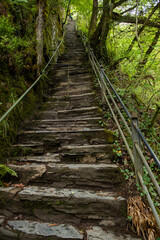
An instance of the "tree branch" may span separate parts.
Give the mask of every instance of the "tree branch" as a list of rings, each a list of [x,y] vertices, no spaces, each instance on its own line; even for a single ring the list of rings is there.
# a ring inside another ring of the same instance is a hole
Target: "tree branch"
[[[114,10],[117,6],[118,7],[124,3],[125,2],[129,0],[119,0],[118,2],[114,3]]]
[[[122,15],[127,12],[131,11],[136,8],[137,4],[136,3],[133,7],[129,8],[123,12],[119,13]]]
[[[143,25],[138,31],[138,37],[140,35],[145,28],[149,20],[155,12],[160,6],[160,1],[152,10],[148,17],[147,18]],[[137,39],[136,36],[135,36],[130,45],[127,51],[128,54],[130,51],[131,51],[136,40]]]
[[[136,17],[134,16],[129,15],[125,16],[121,16],[120,14],[113,12],[112,19],[118,22],[131,23],[136,23]],[[160,28],[160,23],[154,22],[149,20],[148,22],[147,20],[146,26],[154,27],[156,28]],[[139,21],[138,23],[140,24],[144,24],[146,22],[147,18],[145,17],[141,17],[140,16]]]

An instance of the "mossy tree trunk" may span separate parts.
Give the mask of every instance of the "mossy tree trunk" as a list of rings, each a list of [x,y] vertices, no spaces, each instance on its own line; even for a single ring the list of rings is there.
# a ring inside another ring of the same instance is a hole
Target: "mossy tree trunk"
[[[93,4],[92,13],[90,25],[88,35],[89,40],[92,36],[95,30],[96,30],[97,22],[98,7],[98,0],[93,0]]]
[[[38,14],[36,22],[36,35],[37,45],[36,49],[37,53],[37,61],[38,75],[40,74],[43,63],[43,37],[44,21],[43,11],[44,9],[44,5],[43,1],[38,1]]]
[[[109,0],[103,0],[103,13],[101,17],[100,21],[91,39],[91,47],[92,45],[94,49],[96,45],[96,49],[95,49],[97,56],[103,58],[104,62],[109,63],[108,55],[106,45],[106,40],[109,32],[110,26],[110,11]]]

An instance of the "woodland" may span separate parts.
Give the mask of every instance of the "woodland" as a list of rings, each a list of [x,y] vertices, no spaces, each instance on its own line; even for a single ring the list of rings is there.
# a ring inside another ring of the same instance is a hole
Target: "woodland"
[[[0,4],[0,46],[1,52],[0,61],[1,65],[0,74],[1,83],[0,90],[0,115],[4,113],[27,87],[37,75],[39,66],[44,64],[48,59],[51,53],[49,50],[49,44],[51,44],[51,36],[49,22],[51,15],[57,18],[59,34],[54,38],[58,40],[62,32],[62,26],[66,20],[66,15],[71,13],[77,24],[79,30],[85,35],[99,60],[103,63],[107,74],[110,78],[115,86],[120,96],[128,103],[128,107],[130,111],[137,111],[141,120],[141,127],[148,135],[149,141],[153,142],[152,143],[159,157],[160,151],[159,119],[160,103],[159,95],[160,91],[160,79],[159,75],[160,65],[159,61],[160,55],[159,47],[160,23],[160,2],[152,0],[148,1],[142,0],[131,1],[125,0],[114,1],[106,0],[81,0],[79,1],[73,0],[42,1],[45,6],[45,23],[44,46],[43,50],[44,54],[43,59],[40,64],[36,62],[36,26],[37,6],[40,1],[30,0],[2,0]],[[1,132],[4,136],[8,128],[12,129],[8,122],[4,120]],[[22,111],[23,106],[21,105],[17,111]],[[10,135],[15,131],[10,130]],[[31,97],[36,98],[31,93]]]
[[[103,66],[108,77],[130,112],[137,112],[140,123],[140,127],[158,157],[160,157],[160,48],[160,1],[155,0],[72,0],[1,0],[0,5],[0,118],[29,87],[39,75],[51,56],[57,45],[61,41],[64,30],[63,27],[67,21],[67,16],[71,15],[77,26],[79,34],[85,36],[88,42],[94,51],[95,55]],[[24,120],[31,115],[36,106],[43,101],[46,75],[44,74],[39,84],[33,88],[30,92],[8,117],[0,123],[0,158],[5,160],[9,155],[9,151],[11,144],[15,139],[18,130]],[[153,168],[158,176],[159,170],[155,168],[153,161],[149,162],[153,171]],[[123,147],[122,145],[117,155],[120,157]],[[61,46],[60,52],[64,52],[64,46]]]

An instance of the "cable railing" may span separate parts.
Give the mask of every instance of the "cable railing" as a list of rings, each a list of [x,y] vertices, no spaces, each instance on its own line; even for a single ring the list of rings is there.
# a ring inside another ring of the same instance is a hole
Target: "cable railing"
[[[31,86],[24,92],[12,106],[0,117],[0,123],[7,117],[24,98],[33,88],[40,80],[48,67],[52,61],[54,57],[58,54],[59,54],[59,50],[64,40],[65,31],[64,31],[62,39],[58,45],[52,56],[46,65],[41,72],[41,74],[39,76]]]
[[[145,182],[143,178],[144,176],[144,168],[146,169],[147,173],[150,177],[158,196],[160,197],[160,187],[153,172],[152,171],[144,155],[142,147],[147,150],[150,155],[151,159],[153,159],[158,168],[160,169],[160,162],[159,160],[144,136],[139,127],[137,115],[133,114],[131,115],[120,97],[107,77],[103,68],[98,61],[93,51],[90,46],[87,42],[86,38],[82,34],[82,39],[86,48],[92,67],[98,81],[100,88],[101,92],[102,102],[104,103],[106,102],[108,106],[122,138],[128,153],[134,166],[136,178],[136,183],[140,185],[145,193],[149,204],[155,218],[158,227],[160,230],[160,218],[152,199],[151,195]],[[120,118],[128,133],[132,141],[132,148],[127,140],[126,134],[122,128],[122,124],[118,121],[120,116]],[[119,103],[123,110],[123,112],[119,106]],[[128,119],[124,119],[126,114]],[[114,110],[114,109],[116,109],[116,114]],[[119,114],[119,118],[116,115]]]

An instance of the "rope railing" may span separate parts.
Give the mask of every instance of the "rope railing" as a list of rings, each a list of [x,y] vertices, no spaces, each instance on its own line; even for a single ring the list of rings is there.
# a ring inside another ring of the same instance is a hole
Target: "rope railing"
[[[61,41],[54,52],[52,56],[46,65],[41,72],[41,74],[39,76],[31,86],[24,92],[12,106],[2,115],[0,119],[0,124],[12,111],[22,100],[40,80],[43,75],[51,62],[58,52],[61,45],[62,45],[64,38],[65,32],[64,30],[63,36]]]
[[[113,86],[107,76],[102,66],[101,66],[89,44],[87,42],[86,37],[82,36],[83,41],[89,56],[92,67],[97,79],[100,86],[101,91],[102,103],[106,102],[109,107],[110,111],[117,126],[119,131],[135,169],[136,181],[142,188],[144,192],[145,191],[148,202],[151,208],[157,224],[157,225],[160,230],[160,218],[158,213],[155,207],[149,191],[143,179],[144,173],[144,166],[150,178],[152,183],[155,188],[155,191],[159,194],[156,196],[160,196],[160,187],[143,153],[141,145],[142,143],[145,148],[149,152],[151,157],[156,164],[159,169],[160,167],[160,162],[149,144],[141,131],[138,125],[138,118],[135,116],[130,114],[127,108]],[[129,134],[132,141],[132,149],[128,142],[125,134],[122,129],[122,125],[119,121],[114,110],[113,109],[113,105],[121,120]],[[117,100],[121,106],[129,119],[125,120],[125,115],[121,111],[117,103]],[[113,93],[117,97],[115,98],[113,97]]]

